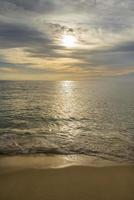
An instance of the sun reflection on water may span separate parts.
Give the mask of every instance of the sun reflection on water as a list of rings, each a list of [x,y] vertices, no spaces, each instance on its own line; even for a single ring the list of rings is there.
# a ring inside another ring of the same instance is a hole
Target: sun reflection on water
[[[61,86],[62,92],[68,93],[66,92],[72,92],[74,85],[74,81],[63,81],[61,82]]]
[[[68,118],[73,117],[75,110],[74,112],[75,108],[75,98],[73,90],[74,90],[74,86],[73,83],[74,85],[73,81],[65,81],[61,82],[61,89],[62,95],[61,93],[60,98],[59,100],[61,104],[62,108],[61,109],[64,114],[64,117],[65,115],[67,119]]]
[[[56,99],[55,105],[54,105],[57,117],[59,119],[58,130],[57,136],[58,134],[60,138],[66,138],[66,141],[73,141],[75,136],[77,133],[76,129],[77,125],[77,123],[74,123],[75,121],[77,107],[76,108],[77,100],[74,90],[75,90],[75,85],[74,81],[63,81],[59,83],[58,88],[58,94]]]

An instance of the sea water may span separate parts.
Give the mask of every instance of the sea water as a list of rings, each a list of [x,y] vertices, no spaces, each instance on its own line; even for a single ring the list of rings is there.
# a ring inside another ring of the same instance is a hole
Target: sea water
[[[103,158],[107,160],[118,161],[134,161],[134,80],[120,79],[114,79],[103,79],[84,81],[0,81],[0,154],[48,154],[71,155],[81,155],[94,156],[99,158]]]

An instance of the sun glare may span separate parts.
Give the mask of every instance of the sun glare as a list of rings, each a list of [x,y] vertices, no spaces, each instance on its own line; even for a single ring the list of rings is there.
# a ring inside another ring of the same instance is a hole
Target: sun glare
[[[75,37],[72,35],[64,35],[62,38],[62,44],[66,47],[71,48],[76,46],[76,41],[77,43],[76,37]]]

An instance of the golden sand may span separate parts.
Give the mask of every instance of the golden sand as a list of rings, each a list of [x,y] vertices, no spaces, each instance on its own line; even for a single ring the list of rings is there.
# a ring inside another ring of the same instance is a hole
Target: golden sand
[[[73,166],[61,168],[54,168],[56,169],[48,168],[35,168],[31,167],[20,168],[17,164],[12,166],[0,164],[0,200],[134,200],[134,166],[130,165],[122,166],[107,166],[103,167],[87,166]]]

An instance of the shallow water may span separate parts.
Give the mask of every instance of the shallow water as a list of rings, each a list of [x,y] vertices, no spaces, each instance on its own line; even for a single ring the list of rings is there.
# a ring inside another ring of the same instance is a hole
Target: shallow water
[[[106,80],[76,81],[61,81],[57,82],[47,81],[0,81],[0,154],[21,154],[38,153],[67,154],[81,154],[94,156],[108,160],[119,161],[134,161],[134,80],[104,79]]]

